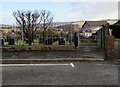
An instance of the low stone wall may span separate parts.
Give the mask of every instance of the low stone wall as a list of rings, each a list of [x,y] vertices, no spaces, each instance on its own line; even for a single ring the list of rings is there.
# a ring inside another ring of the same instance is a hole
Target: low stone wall
[[[57,46],[53,45],[55,46],[51,45],[44,45],[40,46],[13,46],[5,47],[1,47],[2,51],[33,51],[46,50],[75,50],[74,47],[75,46],[65,45],[57,45],[59,46],[55,45]]]

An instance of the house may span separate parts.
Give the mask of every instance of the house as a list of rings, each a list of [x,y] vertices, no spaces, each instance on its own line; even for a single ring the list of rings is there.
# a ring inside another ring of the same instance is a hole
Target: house
[[[110,23],[108,24],[111,25],[112,25],[118,22],[118,20],[110,20],[106,22]]]
[[[112,30],[112,36],[113,34],[115,38],[120,38],[120,20],[118,20],[115,24],[110,26],[110,27]]]
[[[76,25],[74,29],[76,31],[79,29],[81,29],[83,25],[85,22],[86,21],[81,21],[79,22],[73,22],[72,24]]]
[[[119,20],[114,24],[119,25],[120,25],[120,20]]]
[[[0,25],[0,31],[1,31],[5,33],[7,33],[13,31],[20,31],[18,27],[14,26],[6,25]]]
[[[88,37],[92,35],[92,34],[97,32],[97,31],[103,27],[101,26],[109,23],[106,21],[85,21],[85,22],[82,27],[82,32],[81,32],[84,37]]]

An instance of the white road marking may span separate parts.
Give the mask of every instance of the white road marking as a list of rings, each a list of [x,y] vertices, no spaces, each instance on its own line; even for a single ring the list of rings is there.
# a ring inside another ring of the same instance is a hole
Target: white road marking
[[[69,64],[73,67],[75,67],[73,63],[71,63]]]
[[[102,64],[96,64],[99,65],[104,65]]]
[[[120,65],[117,65],[113,64],[115,65],[111,64],[96,64],[99,66],[120,66]]]
[[[69,66],[74,67],[74,64],[72,63],[68,64],[0,64],[0,68],[1,67],[14,66]]]

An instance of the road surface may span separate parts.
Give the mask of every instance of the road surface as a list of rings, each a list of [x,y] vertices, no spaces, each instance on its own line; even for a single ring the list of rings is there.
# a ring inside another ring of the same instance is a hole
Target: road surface
[[[2,84],[5,85],[118,85],[118,66],[117,64],[109,63],[87,63],[73,62],[74,66],[75,67],[72,67],[68,64],[71,64],[66,62],[65,61],[66,65],[55,65],[37,66],[3,66],[2,69]],[[55,64],[53,63],[48,63],[51,64]],[[65,63],[60,63],[63,64]],[[57,62],[56,64],[58,64]]]

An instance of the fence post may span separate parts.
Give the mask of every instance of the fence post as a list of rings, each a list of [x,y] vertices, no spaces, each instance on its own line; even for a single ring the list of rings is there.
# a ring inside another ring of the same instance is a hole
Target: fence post
[[[109,33],[108,34],[109,30],[109,24],[105,24],[107,25],[103,25],[102,28],[102,48],[105,49],[106,49],[106,38]]]
[[[80,36],[79,38],[80,35],[79,32],[79,27],[78,29],[78,48],[80,46],[79,43]]]
[[[100,48],[101,48],[101,29],[97,31],[97,47]]]
[[[71,37],[71,46],[72,44],[72,22],[70,25]]]
[[[115,59],[115,55],[114,44],[114,36],[112,35],[107,35],[106,38],[106,55],[108,60]]]
[[[2,41],[3,37],[2,36],[2,31],[0,31],[0,47],[2,47],[3,42]]]
[[[22,28],[22,45],[24,45],[24,34],[23,25]]]
[[[105,45],[104,47],[105,40],[104,36],[105,38],[104,31],[104,25],[103,28],[101,30],[101,49],[102,47],[104,50]]]
[[[113,35],[109,35],[109,24],[105,24],[107,25],[103,25],[102,32],[101,31],[102,35],[102,48],[106,49],[105,50],[106,57],[108,60],[115,59],[115,55],[114,44],[114,36]]]

